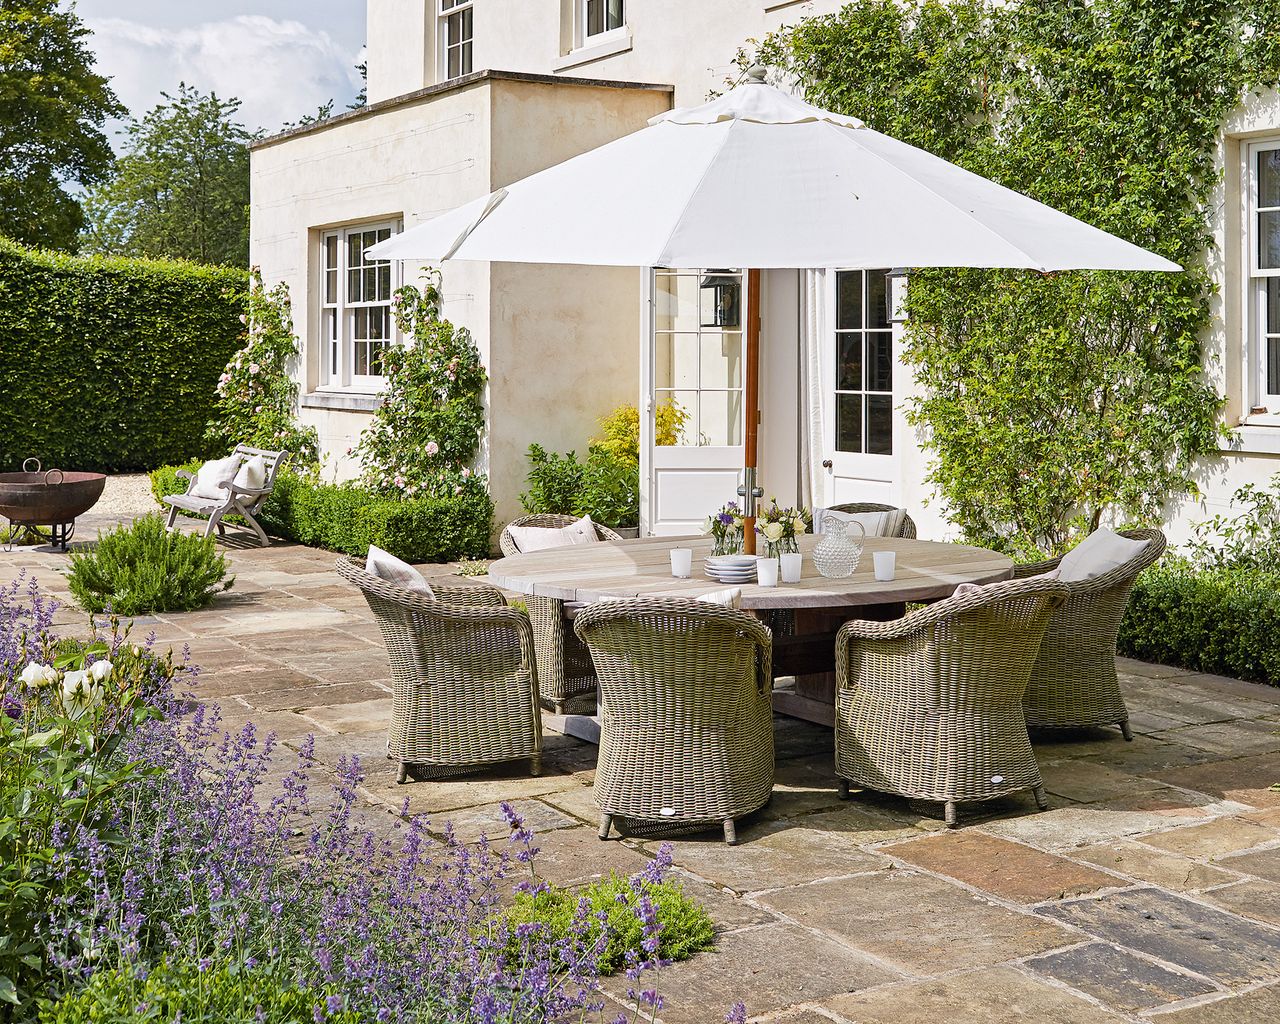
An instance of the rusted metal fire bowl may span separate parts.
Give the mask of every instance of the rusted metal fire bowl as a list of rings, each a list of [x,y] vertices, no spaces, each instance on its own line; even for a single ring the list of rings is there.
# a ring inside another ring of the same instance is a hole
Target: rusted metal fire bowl
[[[102,495],[106,478],[104,474],[53,469],[41,472],[38,460],[30,459],[24,463],[24,472],[0,473],[0,513],[14,525],[55,527],[53,541],[64,546],[73,532],[75,519],[93,507]],[[34,462],[36,471],[25,471]]]

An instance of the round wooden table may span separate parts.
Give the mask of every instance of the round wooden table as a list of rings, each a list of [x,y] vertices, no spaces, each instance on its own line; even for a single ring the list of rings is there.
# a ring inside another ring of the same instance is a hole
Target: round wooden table
[[[817,572],[810,555],[821,537],[806,535],[799,539],[804,561],[801,581],[769,588],[751,584],[743,586],[742,607],[747,610],[814,609],[893,604],[946,597],[961,583],[987,583],[1009,578],[1014,563],[1007,556],[985,549],[954,544],[894,538],[867,538],[857,572],[845,579],[826,579]],[[490,565],[488,578],[495,586],[520,593],[586,603],[608,596],[671,596],[694,597],[725,587],[705,574],[704,560],[711,552],[711,540],[705,536],[687,537],[654,537],[627,541],[584,544],[504,557]],[[693,550],[693,574],[687,581],[671,577],[669,551],[674,547],[687,547]],[[896,553],[896,579],[888,583],[874,580],[872,552],[893,549]]]
[[[831,726],[834,718],[835,679],[833,670],[836,630],[850,617],[886,620],[902,616],[906,602],[945,598],[961,583],[990,583],[1010,577],[1014,562],[1003,554],[977,547],[897,538],[866,538],[858,570],[846,579],[826,579],[817,572],[810,555],[821,538],[809,534],[799,539],[804,558],[801,582],[768,588],[752,584],[742,586],[742,608],[769,620],[771,612],[790,611],[786,630],[775,630],[773,661],[775,678],[781,677],[773,699],[775,711]],[[577,545],[505,557],[491,564],[487,578],[493,585],[515,592],[572,602],[590,603],[606,596],[696,597],[728,586],[706,577],[704,562],[712,547],[709,537],[658,537]],[[598,721],[587,716],[555,716],[548,726],[595,742],[598,736]],[[693,553],[692,577],[686,580],[671,577],[669,552],[674,547],[689,547]],[[895,580],[884,582],[874,580],[872,552],[893,549],[896,553]]]

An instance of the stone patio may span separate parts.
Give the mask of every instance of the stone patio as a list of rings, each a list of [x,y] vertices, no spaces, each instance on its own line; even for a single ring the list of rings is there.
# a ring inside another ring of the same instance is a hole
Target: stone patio
[[[755,1019],[810,1024],[834,1021],[862,1024],[975,1024],[1019,1020],[1073,1024],[1146,1019],[1165,1024],[1249,1024],[1280,1019],[1280,791],[1280,690],[1124,660],[1119,664],[1138,739],[1126,744],[1114,730],[1039,737],[1036,746],[1053,806],[1038,814],[1029,796],[965,812],[961,831],[945,831],[935,808],[866,793],[842,803],[836,796],[830,729],[777,718],[777,783],[772,804],[739,828],[740,847],[725,847],[717,833],[674,842],[677,872],[719,924],[718,947],[661,973],[665,1022],[712,1022],[741,997]],[[357,753],[369,773],[361,794],[373,816],[408,802],[440,831],[449,820],[463,838],[504,834],[498,801],[511,800],[538,832],[540,874],[568,886],[617,870],[637,871],[656,847],[651,841],[598,841],[591,788],[595,748],[548,733],[543,776],[531,779],[521,765],[455,780],[398,786],[384,747],[390,703],[389,673],[377,629],[360,594],[335,576],[333,554],[278,542],[272,549],[231,549],[236,586],[203,611],[137,620],[163,644],[188,645],[202,672],[195,687],[202,698],[220,704],[228,729],[253,720],[296,748],[311,733],[322,763]],[[0,555],[4,581],[25,567],[48,591],[66,599],[65,556],[35,548]],[[70,604],[57,617],[67,633],[86,622]],[[106,515],[83,520],[81,538],[112,519]]]

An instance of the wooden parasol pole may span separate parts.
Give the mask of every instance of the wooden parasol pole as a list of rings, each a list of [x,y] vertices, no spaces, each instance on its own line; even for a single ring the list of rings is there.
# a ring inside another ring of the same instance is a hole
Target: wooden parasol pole
[[[758,498],[763,494],[757,485],[758,455],[759,398],[760,301],[761,283],[760,269],[751,269],[747,271],[746,332],[746,346],[744,376],[744,465],[743,484],[737,492],[743,497],[744,526],[743,549],[746,554],[756,554],[755,524]]]

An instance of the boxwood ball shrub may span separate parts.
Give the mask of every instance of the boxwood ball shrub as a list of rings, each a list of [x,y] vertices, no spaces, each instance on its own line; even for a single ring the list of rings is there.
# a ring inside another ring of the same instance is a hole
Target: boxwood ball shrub
[[[0,363],[4,364],[0,421],[0,470],[16,470],[29,455],[40,458],[46,467],[102,471],[144,470],[205,454],[204,429],[212,414],[218,377],[240,343],[247,277],[243,271],[176,261],[75,256],[30,250],[0,238]]]
[[[73,596],[90,613],[110,610],[119,615],[132,616],[157,612],[188,611],[200,608],[233,585],[234,577],[228,578],[226,560],[217,548],[216,539],[179,531],[167,532],[163,515],[154,513],[101,534],[93,549],[73,552],[68,580]]]

